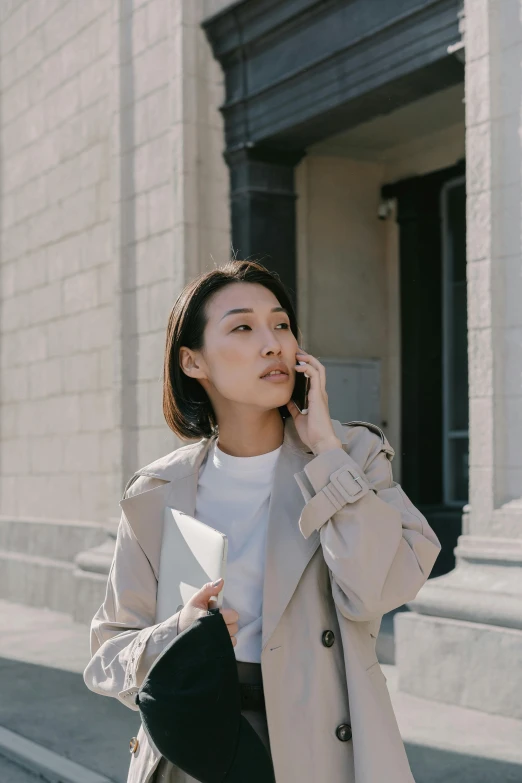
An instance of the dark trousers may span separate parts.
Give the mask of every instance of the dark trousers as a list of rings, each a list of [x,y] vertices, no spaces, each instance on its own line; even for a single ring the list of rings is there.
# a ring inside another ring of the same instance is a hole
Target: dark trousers
[[[242,714],[249,722],[262,740],[269,753],[270,753],[270,747],[267,722],[266,713],[265,709],[259,710],[242,709]],[[262,687],[262,682],[261,665],[256,663],[251,663],[238,661],[238,670],[239,682],[242,684]]]

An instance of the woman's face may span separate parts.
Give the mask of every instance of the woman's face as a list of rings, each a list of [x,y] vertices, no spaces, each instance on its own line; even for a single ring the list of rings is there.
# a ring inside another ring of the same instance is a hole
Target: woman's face
[[[296,354],[298,343],[291,330],[289,317],[273,293],[260,284],[246,283],[230,283],[211,297],[206,305],[207,323],[204,333],[204,347],[201,351],[191,352],[200,374],[191,372],[192,377],[197,377],[204,386],[217,414],[223,403],[230,401],[248,405],[264,410],[269,410],[284,405],[290,400],[295,380]],[[276,380],[268,380],[262,377],[275,363],[282,363],[285,373]],[[182,360],[182,365],[186,371],[188,365]]]

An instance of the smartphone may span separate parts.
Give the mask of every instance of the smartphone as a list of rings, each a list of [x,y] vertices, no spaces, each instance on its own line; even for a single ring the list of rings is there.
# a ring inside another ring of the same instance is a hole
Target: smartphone
[[[296,372],[295,377],[295,382],[292,395],[292,399],[301,413],[307,413],[308,409],[308,395],[310,383],[310,378],[306,376],[303,372]]]

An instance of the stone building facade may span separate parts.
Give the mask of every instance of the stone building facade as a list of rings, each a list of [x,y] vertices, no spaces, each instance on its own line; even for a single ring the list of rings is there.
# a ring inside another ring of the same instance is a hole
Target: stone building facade
[[[20,586],[30,564],[8,555],[15,532],[46,521],[50,530],[84,530],[84,550],[66,570],[77,590],[76,617],[86,619],[100,597],[112,551],[111,539],[123,486],[136,469],[179,445],[161,417],[161,384],[165,326],[174,299],[187,279],[236,253],[264,257],[293,290],[305,346],[328,364],[332,386],[376,371],[377,419],[396,449],[395,476],[433,524],[444,546],[438,569],[410,609],[394,618],[401,688],[411,693],[521,719],[522,692],[513,671],[522,651],[522,254],[521,209],[522,3],[518,0],[379,0],[272,2],[268,0],[44,0],[5,0],[0,6],[0,222],[1,405],[0,410],[0,554],[12,577],[0,580],[2,596],[31,601]],[[338,407],[343,418],[361,418],[361,410],[353,403]]]

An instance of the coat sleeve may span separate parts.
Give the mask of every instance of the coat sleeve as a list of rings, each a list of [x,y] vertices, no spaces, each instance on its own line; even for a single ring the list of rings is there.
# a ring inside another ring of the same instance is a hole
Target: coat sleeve
[[[132,710],[139,711],[133,699],[152,664],[167,645],[177,634],[178,612],[162,622],[154,624],[156,605],[157,580],[152,568],[125,516],[122,512],[117,534],[115,550],[109,573],[104,601],[93,618],[90,629],[90,645],[91,659],[83,674],[85,685],[94,692],[116,698]],[[159,479],[141,477],[132,485],[132,490],[125,493],[125,497],[164,483]]]
[[[393,481],[391,466],[393,451],[384,439],[366,430],[364,437],[371,438],[363,470],[344,448],[336,448],[317,455],[295,477],[306,500],[299,522],[300,529],[305,539],[318,529],[325,561],[330,571],[333,597],[340,612],[349,620],[368,621],[377,619],[387,612],[413,599],[429,576],[440,550],[440,543],[424,517],[413,505],[399,485]]]

